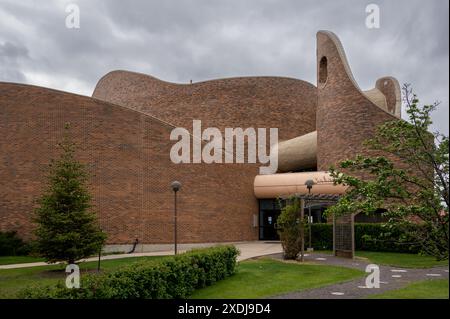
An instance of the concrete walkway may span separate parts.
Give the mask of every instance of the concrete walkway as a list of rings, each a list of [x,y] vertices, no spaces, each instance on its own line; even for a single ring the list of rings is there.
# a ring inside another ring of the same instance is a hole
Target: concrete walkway
[[[448,266],[444,267],[423,268],[419,269],[415,268],[403,268],[379,265],[380,273],[380,288],[366,288],[365,285],[366,276],[353,280],[338,284],[330,285],[324,287],[305,290],[297,292],[293,292],[272,297],[274,299],[349,299],[366,298],[371,295],[378,294],[391,290],[402,288],[413,282],[431,279],[449,279]],[[359,269],[365,272],[366,266],[371,263],[366,259],[361,258],[349,259],[336,257],[332,255],[317,253],[313,253],[305,256],[305,261],[309,263],[322,264]],[[275,254],[270,257],[278,259],[282,258],[282,254]]]
[[[240,261],[260,256],[281,253],[282,249],[280,242],[274,242],[254,241],[250,242],[233,243],[233,245],[239,249],[241,253],[236,260]],[[117,254],[102,256],[100,260],[109,260],[135,257],[154,256],[165,256],[174,254],[174,250],[166,250],[164,251],[160,251],[141,253],[121,254]],[[44,262],[35,262],[33,263],[27,263],[3,265],[0,265],[0,269],[12,269],[44,266],[51,265]],[[97,261],[99,257],[93,257],[91,258],[83,259],[82,262],[91,261]],[[180,254],[187,250],[179,250]]]

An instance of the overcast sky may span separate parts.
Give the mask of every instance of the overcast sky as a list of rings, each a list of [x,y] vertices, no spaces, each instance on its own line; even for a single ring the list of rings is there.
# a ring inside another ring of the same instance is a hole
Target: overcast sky
[[[397,0],[393,1],[335,0],[290,0],[286,1],[264,0],[247,1],[243,0],[137,1],[87,1],[34,1],[0,0],[0,81],[28,83],[91,96],[98,79],[111,70],[122,69],[149,74],[164,80],[185,83],[225,77],[263,75],[292,77],[316,83],[315,56],[316,44],[315,35],[318,30],[325,29],[335,32],[342,42],[355,78],[363,90],[372,88],[377,78],[387,75],[395,76],[402,83],[411,83],[422,102],[429,103],[439,99],[442,103],[434,118],[435,128],[448,134],[449,94],[449,0]],[[367,29],[365,22],[367,14],[364,9],[370,2],[380,6],[380,29]],[[68,29],[65,25],[66,15],[65,8],[72,2],[80,7],[80,29]]]

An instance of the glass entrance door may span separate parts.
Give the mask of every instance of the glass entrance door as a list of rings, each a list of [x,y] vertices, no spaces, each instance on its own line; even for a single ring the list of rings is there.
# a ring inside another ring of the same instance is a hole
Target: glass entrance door
[[[277,206],[276,200],[260,200],[259,225],[259,240],[279,240],[279,236],[276,229],[276,222],[280,212],[279,208]]]

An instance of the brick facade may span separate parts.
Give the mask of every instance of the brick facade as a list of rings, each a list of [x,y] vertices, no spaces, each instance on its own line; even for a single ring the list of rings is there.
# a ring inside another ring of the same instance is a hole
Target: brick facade
[[[262,83],[256,78],[206,82],[201,84],[199,89],[192,85],[197,97],[190,102],[184,95],[177,102],[172,99],[178,95],[175,89],[169,104],[175,109],[184,109],[160,120],[140,111],[91,98],[33,86],[4,83],[0,83],[0,125],[1,147],[0,159],[2,166],[0,173],[0,230],[17,230],[22,237],[31,238],[33,201],[40,193],[45,180],[45,171],[51,159],[58,156],[57,143],[61,140],[64,124],[70,122],[74,140],[79,145],[78,154],[80,160],[88,164],[92,182],[91,189],[102,228],[107,232],[109,245],[131,243],[137,236],[141,243],[170,243],[173,239],[173,194],[170,189],[171,180],[179,180],[184,184],[179,196],[178,239],[185,243],[254,240],[258,238],[257,228],[253,227],[253,215],[258,213],[258,203],[253,194],[253,179],[258,173],[259,164],[172,164],[169,155],[170,149],[175,142],[168,139],[173,126],[163,122],[170,121],[179,126],[183,126],[191,130],[192,119],[202,119],[203,126],[232,127],[280,127],[280,138],[288,138],[314,130],[316,101],[315,87],[299,80],[276,78],[263,78]],[[213,115],[207,115],[208,104],[201,105],[193,115],[187,115],[188,109],[195,110],[202,97],[206,100],[218,99],[215,105],[210,105]],[[283,114],[292,113],[296,110],[301,110],[292,118],[302,125],[283,126]],[[272,89],[263,90],[266,84]]]
[[[327,34],[318,33],[318,57],[327,55],[327,83],[316,86],[297,79],[274,77],[249,77],[224,79],[188,84],[167,83],[146,75],[122,71],[110,72],[99,81],[92,98],[33,86],[0,82],[0,231],[15,230],[26,239],[32,238],[33,225],[31,221],[35,199],[39,196],[45,181],[45,171],[51,159],[58,156],[57,143],[61,140],[64,124],[69,122],[74,140],[79,146],[77,155],[81,161],[87,164],[91,177],[91,189],[101,226],[108,234],[108,244],[130,244],[137,237],[141,243],[171,243],[173,239],[173,194],[170,189],[170,183],[177,179],[184,185],[179,193],[178,236],[180,242],[187,243],[258,240],[258,229],[253,224],[253,216],[258,214],[258,203],[253,192],[253,182],[261,164],[172,164],[168,153],[175,142],[169,139],[170,132],[176,126],[192,130],[192,119],[202,120],[202,127],[216,127],[223,131],[227,127],[279,128],[279,140],[286,140],[318,130],[318,170],[325,170],[333,163],[363,150],[359,144],[372,134],[376,125],[396,117],[374,105],[357,90],[350,79],[333,40]],[[392,89],[385,88],[388,105],[393,103]]]

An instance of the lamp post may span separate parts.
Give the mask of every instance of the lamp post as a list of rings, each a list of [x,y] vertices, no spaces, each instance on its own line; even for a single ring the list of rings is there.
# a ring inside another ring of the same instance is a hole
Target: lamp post
[[[178,181],[174,181],[171,183],[171,187],[174,193],[174,250],[175,256],[177,253],[177,193],[181,188],[181,183]]]
[[[302,196],[300,199],[300,228],[301,246],[301,250],[300,255],[301,253],[301,257],[300,261],[303,262],[304,260],[304,214],[305,200]]]
[[[313,251],[312,244],[312,239],[311,241],[312,236],[311,231],[311,222],[312,224],[311,215],[311,204],[309,204],[308,209],[309,209],[308,213],[308,217],[309,235],[309,246],[307,249],[307,251]],[[312,187],[313,187],[314,183],[314,181],[310,179],[306,181],[305,184],[308,190],[308,195],[310,195]]]

